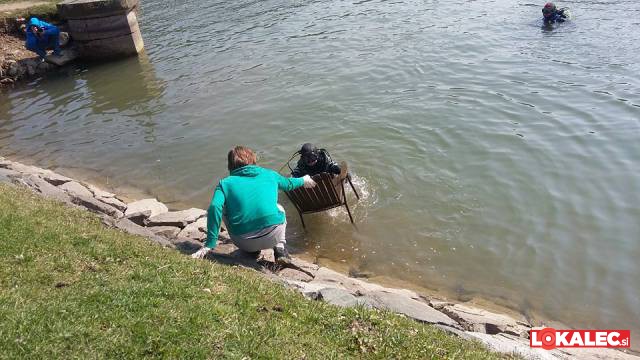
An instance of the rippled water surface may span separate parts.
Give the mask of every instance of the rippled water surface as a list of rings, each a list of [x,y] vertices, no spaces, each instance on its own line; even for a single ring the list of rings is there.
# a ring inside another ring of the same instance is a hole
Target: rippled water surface
[[[140,189],[176,206],[207,206],[215,180],[225,175],[226,152],[233,144],[246,144],[259,151],[261,164],[277,169],[303,143],[309,141],[328,148],[335,159],[347,160],[365,197],[354,209],[360,231],[355,232],[343,211],[308,216],[308,232],[304,234],[294,208],[283,199],[289,211],[289,243],[294,250],[362,274],[387,277],[440,291],[460,300],[481,297],[504,304],[533,316],[556,319],[578,327],[638,328],[640,304],[640,54],[640,5],[636,0],[563,2],[571,8],[575,21],[550,29],[541,28],[539,3],[500,0],[404,1],[157,1],[143,1],[140,20],[147,51],[143,57],[113,63],[80,65],[0,95],[0,150],[3,155],[65,170],[119,189]]]

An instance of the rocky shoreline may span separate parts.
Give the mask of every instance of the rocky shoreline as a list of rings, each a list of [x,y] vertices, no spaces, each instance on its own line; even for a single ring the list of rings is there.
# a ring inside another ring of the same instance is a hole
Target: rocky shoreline
[[[55,65],[45,62],[40,61],[37,56],[24,48],[24,40],[12,34],[4,33],[0,33],[0,41],[2,45],[0,49],[0,87],[5,87],[10,86],[21,80],[27,79],[42,75],[57,68]]]
[[[639,359],[631,354],[610,349],[557,349],[550,351],[530,348],[528,337],[531,324],[524,320],[463,304],[431,299],[410,290],[386,287],[342,274],[327,268],[295,258],[292,266],[283,268],[274,265],[272,252],[265,249],[257,260],[237,249],[231,242],[227,232],[223,227],[218,245],[206,259],[223,263],[251,268],[278,282],[297,290],[309,299],[323,301],[342,307],[365,306],[395,312],[419,321],[433,324],[441,329],[466,339],[480,341],[491,350],[508,354],[516,354],[526,359]],[[93,185],[81,182],[49,170],[12,161],[0,157],[0,181],[26,187],[43,196],[96,213],[105,225],[130,233],[142,236],[162,246],[173,248],[186,254],[191,254],[201,247],[206,237],[206,211],[202,209],[171,210],[164,204],[153,198],[139,200],[127,203],[117,195],[103,190]]]

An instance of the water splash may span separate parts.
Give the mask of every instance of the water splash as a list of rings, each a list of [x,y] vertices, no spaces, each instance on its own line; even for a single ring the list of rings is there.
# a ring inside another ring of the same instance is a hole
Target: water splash
[[[366,178],[361,177],[354,173],[351,173],[352,178],[352,182],[360,197],[359,201],[349,185],[345,183],[345,189],[348,203],[355,222],[364,222],[367,219],[368,209],[377,202],[377,198],[375,190],[369,183]],[[333,224],[339,222],[349,222],[348,214],[344,207],[338,207],[328,211],[327,213],[331,220],[329,221]]]

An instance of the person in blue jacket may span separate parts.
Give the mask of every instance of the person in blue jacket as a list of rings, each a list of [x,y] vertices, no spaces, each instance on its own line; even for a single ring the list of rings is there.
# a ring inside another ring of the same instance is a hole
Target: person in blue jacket
[[[558,23],[563,22],[567,19],[567,15],[565,14],[564,9],[557,9],[555,4],[551,2],[547,2],[544,6],[542,10],[543,16],[543,20],[545,24],[550,24],[558,22]]]
[[[28,23],[26,29],[26,48],[38,54],[43,60],[47,55],[47,49],[54,49],[54,55],[60,55],[61,53],[59,41],[60,30],[54,25],[50,24],[35,17],[32,17]]]

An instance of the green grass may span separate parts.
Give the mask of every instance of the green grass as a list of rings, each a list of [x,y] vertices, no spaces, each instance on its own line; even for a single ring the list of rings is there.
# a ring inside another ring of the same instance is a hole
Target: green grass
[[[48,21],[58,21],[59,19],[56,6],[57,3],[61,2],[61,0],[43,0],[48,2],[45,4],[41,4],[21,9],[12,10],[5,12],[0,13],[0,18],[10,18],[23,17],[27,19],[34,16]],[[19,2],[22,0],[0,0],[0,5],[9,4]]]
[[[0,184],[0,317],[0,358],[131,358],[148,357],[171,358],[314,358],[321,359],[344,358],[500,358],[476,343],[464,341],[432,327],[389,313],[361,308],[343,309],[319,302],[306,300],[300,294],[268,280],[253,271],[206,261],[196,261],[175,251],[155,246],[145,239],[104,227],[94,215],[40,198],[27,191]]]

